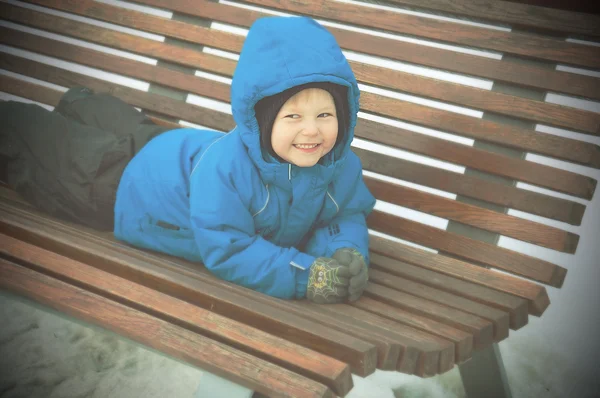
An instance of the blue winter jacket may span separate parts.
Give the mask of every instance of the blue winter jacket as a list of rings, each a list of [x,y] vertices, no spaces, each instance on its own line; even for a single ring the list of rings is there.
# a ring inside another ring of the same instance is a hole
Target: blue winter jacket
[[[207,269],[222,279],[280,298],[301,298],[305,296],[309,269],[316,257],[330,257],[340,247],[355,247],[368,259],[368,235],[365,218],[376,202],[364,184],[360,160],[350,149],[358,109],[359,91],[353,72],[332,35],[312,19],[301,17],[269,17],[257,20],[250,29],[234,74],[231,91],[232,110],[237,127],[227,134],[211,131],[186,128],[163,133],[146,144],[127,166],[119,185],[115,209],[115,237],[136,246],[165,253],[204,263]],[[304,83],[323,81],[331,82],[347,86],[350,109],[349,129],[333,150],[317,165],[305,168],[277,161],[261,150],[254,105],[262,98]]]

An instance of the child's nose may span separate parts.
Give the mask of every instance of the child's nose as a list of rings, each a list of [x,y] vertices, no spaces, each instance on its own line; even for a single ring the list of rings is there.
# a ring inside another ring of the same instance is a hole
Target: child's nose
[[[319,131],[318,124],[314,121],[306,121],[306,125],[305,125],[303,130],[303,134],[309,136],[313,136],[318,135]]]

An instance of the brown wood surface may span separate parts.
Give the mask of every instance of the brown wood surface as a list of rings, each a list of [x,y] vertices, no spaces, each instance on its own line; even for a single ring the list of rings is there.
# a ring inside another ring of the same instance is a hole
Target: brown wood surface
[[[576,140],[503,124],[446,111],[370,93],[362,92],[360,97],[361,109],[374,113],[452,133],[517,149],[549,156],[568,161],[582,162],[596,164],[600,160],[598,146]],[[565,191],[577,196],[589,198],[589,190],[595,187],[595,180],[588,177],[580,177]],[[568,172],[557,169],[559,175]],[[577,151],[575,154],[568,151]],[[556,187],[559,190],[565,189]]]
[[[155,317],[37,272],[0,257],[0,287],[16,294],[32,299],[41,304],[87,322],[97,325],[167,354],[253,390],[271,397],[298,396],[309,397],[334,397],[333,393],[325,386],[273,364]]]
[[[473,334],[473,343],[474,349],[479,350],[488,346],[494,342],[494,331],[493,324],[487,320],[447,306],[441,305],[430,300],[424,299],[370,282],[364,292],[365,297],[369,297],[416,314],[420,316],[424,316],[470,333]]]
[[[190,104],[161,95],[149,93],[119,85],[45,64],[29,60],[9,54],[4,54],[0,59],[0,68],[15,72],[66,87],[85,86],[97,92],[107,92],[134,106],[169,116],[200,124],[217,130],[230,131],[235,125],[231,115]],[[10,81],[8,78],[3,81]]]
[[[436,339],[437,346],[431,344],[430,333],[425,333],[421,330],[413,329],[416,334],[413,338],[421,340],[418,345],[423,345],[427,343],[429,351],[421,353],[417,369],[423,373],[425,377],[444,373],[452,369],[455,363],[455,353],[456,349],[454,343],[447,338],[442,338]],[[362,310],[358,308],[350,306],[344,303],[324,306],[319,306],[319,310],[332,317],[337,317],[341,316],[348,320],[351,324],[359,320],[387,331],[395,334],[399,329],[405,325],[385,318],[370,312]],[[307,301],[301,303],[303,308],[314,308],[319,305]],[[398,370],[401,371],[403,365],[401,361],[398,364]]]
[[[469,224],[557,250],[570,252],[574,252],[578,239],[576,235],[554,228],[472,206],[424,194],[420,194],[416,191],[372,180],[370,188],[377,191],[383,200],[414,208],[417,204],[426,212],[431,212],[432,203],[425,203],[427,195],[436,203],[455,203],[454,207],[459,206],[461,210],[470,209],[470,215],[454,209],[444,215],[433,213],[440,216]],[[108,70],[128,74],[134,77],[181,89],[187,88],[192,92],[202,95],[212,92],[216,98],[226,101],[229,96],[228,86],[205,79],[195,78],[183,73],[164,68],[160,68],[82,48],[77,48],[71,45],[26,34],[9,29],[0,28],[0,41],[10,45],[21,44],[24,49],[40,53],[53,54],[70,61],[83,63],[92,66],[103,66]],[[544,166],[547,170],[541,170],[535,177],[549,179],[550,174],[564,171]],[[528,161],[530,166],[519,165],[518,170],[532,171],[537,165]],[[504,219],[503,228],[490,219],[495,216],[496,220]],[[396,202],[383,198],[384,194],[387,198],[396,198]],[[503,162],[514,160],[504,156]],[[563,181],[572,181],[565,175]],[[476,152],[476,148],[464,148]],[[461,215],[460,219],[449,217]],[[514,159],[521,163],[526,162]],[[408,198],[412,195],[413,199]]]
[[[474,108],[545,123],[552,125],[594,134],[598,132],[600,124],[600,116],[596,113],[543,102],[466,86],[356,62],[350,62],[357,78],[361,82],[398,90]],[[49,23],[47,14],[7,5],[6,17],[14,21],[36,26],[69,35],[78,35],[98,43],[102,42],[108,45],[128,46],[129,51],[137,52],[149,46],[139,46],[140,42],[148,44],[154,40],[142,39],[133,42],[129,39],[117,44],[110,36],[129,36],[116,32],[106,32],[106,29],[96,28],[99,32],[91,38],[89,37],[94,29],[85,23],[66,21],[59,17],[53,17],[60,21],[56,24]],[[135,18],[127,19],[135,21],[142,20],[147,21],[139,27],[158,26],[152,31],[168,35],[174,30],[184,30],[181,22],[158,18],[141,13],[137,13]],[[241,48],[240,36],[230,35],[222,37],[215,43],[206,40],[204,35],[192,35],[187,38],[197,44],[215,45],[219,48],[239,52]],[[103,20],[118,22],[123,19],[118,8],[101,4]],[[233,71],[233,61],[222,59],[227,66],[219,66],[211,72],[222,73],[227,70]],[[181,62],[167,50],[160,58],[172,62]],[[158,48],[167,49],[171,46],[176,52],[180,47],[165,45],[161,47],[151,46],[155,56]],[[68,10],[82,13],[81,7]],[[196,26],[188,23],[189,30],[193,31]],[[86,63],[85,57],[79,57],[84,59],[76,62]],[[228,42],[220,47],[215,44]],[[52,47],[43,47],[49,50],[56,50]],[[184,62],[191,57],[183,57]],[[215,30],[216,35],[223,33]],[[113,18],[106,17],[114,14]]]
[[[413,242],[434,249],[450,253],[459,257],[491,267],[556,287],[561,287],[567,272],[565,268],[549,262],[530,256],[481,241],[445,231],[441,229],[379,211],[375,210],[369,216],[367,222],[369,227],[380,232]]]
[[[102,296],[215,340],[314,380],[327,386],[338,395],[346,395],[352,388],[353,384],[348,366],[339,361],[249,326],[132,282],[68,258],[0,233],[0,252],[4,257],[17,259],[27,267],[88,291]]]
[[[472,197],[493,203],[576,224],[580,223],[585,207],[578,203],[569,201],[494,183],[478,178],[422,165],[356,148],[353,151],[358,154],[365,169],[450,192]],[[37,85],[7,76],[0,76],[0,86],[4,91],[38,101],[46,102],[50,105],[56,105],[61,94],[52,89]],[[94,85],[97,89],[111,92],[112,87],[106,83],[90,79],[55,68],[51,66],[49,70],[86,80],[81,84],[89,84],[92,80]],[[10,70],[12,61],[16,63],[12,70],[18,71],[20,66],[27,65],[29,61],[7,55],[0,59],[0,64]],[[43,77],[48,75],[48,67],[42,64],[29,65],[29,69],[36,72],[36,76]],[[150,110],[161,112],[162,108],[154,106]],[[53,77],[52,81],[63,82],[59,77]],[[170,103],[174,101],[167,98],[165,103]],[[113,91],[117,96],[121,93]],[[209,113],[217,111],[205,110]],[[200,119],[197,123],[204,123]]]
[[[596,78],[503,61],[492,60],[477,56],[453,52],[395,40],[372,36],[335,28],[328,28],[336,37],[341,46],[349,50],[437,68],[525,86],[538,89],[561,92],[600,100],[600,82]],[[200,8],[195,1],[185,0],[174,1],[156,0],[144,0],[145,4],[154,5],[200,17],[247,27],[259,17],[267,14],[222,4],[206,2]],[[121,20],[117,16],[122,8],[94,3],[93,7],[73,6],[65,0],[61,1],[31,0],[31,2],[42,4],[61,10],[75,12],[86,12],[83,15],[117,23]],[[156,17],[157,23],[143,25],[146,29],[159,34],[168,20]],[[139,13],[127,22],[134,23],[139,19],[145,17],[144,13]]]
[[[548,248],[569,253],[575,253],[579,239],[578,235],[553,227],[468,204],[399,185],[389,183],[370,177],[364,177],[365,182],[370,191],[377,199],[413,209],[440,217],[476,227]]]
[[[383,88],[396,90],[471,108],[500,114],[592,134],[597,134],[600,129],[600,115],[594,112],[581,110],[574,108],[502,93],[498,92],[416,75],[410,73],[397,71],[387,68],[355,62],[349,62],[358,81]]]
[[[509,320],[511,329],[516,330],[524,326],[528,323],[528,308],[527,301],[522,298],[494,290],[490,288],[466,281],[413,265],[372,252],[370,255],[370,266],[372,271],[381,270],[388,274],[399,276],[406,280],[414,281],[418,283],[432,287],[440,291],[445,291],[457,296],[463,297],[476,302],[508,312],[510,316]]]
[[[231,76],[235,68],[236,62],[225,58],[191,49],[168,44],[162,42],[112,30],[81,22],[5,3],[0,3],[0,14],[2,18],[13,22],[27,25],[54,33],[66,35],[98,44],[150,57],[168,60],[183,65],[224,75]],[[103,3],[96,3],[97,7],[104,7]]]
[[[95,241],[89,242],[78,229],[74,229],[69,233],[60,228],[60,223],[53,222],[45,223],[45,217],[26,212],[7,205],[3,200],[0,204],[0,229],[2,233],[95,267],[161,292],[262,330],[337,359],[350,365],[353,373],[366,376],[374,371],[377,358],[375,347],[371,344],[313,322],[293,316],[287,312],[252,300],[240,294],[223,290],[218,287],[197,279],[193,281],[177,272],[178,267],[165,268],[140,260],[121,251],[115,252],[111,250],[111,245],[100,245]]]
[[[519,159],[515,159],[462,145],[368,121],[360,120],[357,129],[357,136],[371,139],[434,157],[440,157],[445,160],[452,161],[485,171],[564,192],[569,192],[593,183],[590,178],[562,170]],[[42,54],[55,56],[66,60],[100,68],[132,77],[227,102],[230,96],[229,85],[192,76],[165,68],[157,67],[88,49],[0,27],[0,42]],[[595,148],[591,146],[586,149]]]
[[[371,94],[365,93],[361,102],[366,110],[380,112],[388,116],[404,118],[409,121],[443,129],[449,126],[456,126],[455,133],[516,147],[534,152],[600,168],[600,154],[595,145],[561,137],[515,128],[431,108]],[[117,23],[122,19],[119,7],[105,5],[95,5],[84,2],[76,6],[58,1],[61,9],[81,13],[83,9],[91,9],[91,16]],[[585,116],[580,111],[554,105],[556,109],[549,109],[537,113],[544,115],[568,115],[569,120],[578,121],[591,121],[587,128],[590,132],[598,131],[600,116],[592,112],[585,112]],[[40,24],[55,26],[46,21],[47,17],[38,15],[33,12],[14,11],[9,5],[6,14],[18,14],[9,18],[25,23],[32,24],[41,19]],[[165,26],[173,21],[150,16],[137,12],[136,17],[127,18],[127,21],[137,21],[146,18],[159,19],[154,22],[150,21],[142,26]],[[222,88],[216,90],[203,90],[196,93],[225,101],[229,100],[229,94]],[[522,109],[530,109],[526,106],[519,107],[519,100],[511,101],[509,96],[501,103],[510,104],[516,101],[515,108]],[[62,33],[73,34],[73,22],[67,22],[71,29],[63,28]],[[577,178],[583,180],[587,177],[576,177],[571,185],[584,187]],[[196,88],[219,85],[214,83],[196,84]],[[556,181],[560,176],[550,176],[545,180]],[[176,82],[184,77],[177,79],[169,79],[165,76],[161,79]],[[122,72],[127,74],[127,70],[136,72],[136,67],[131,67]],[[443,91],[438,89],[429,89],[427,93]],[[425,85],[415,81],[414,88]],[[145,77],[139,76],[135,77],[148,79],[149,73],[144,73]],[[470,98],[470,94],[455,97]],[[98,34],[94,37],[101,38],[106,34]],[[88,27],[74,30],[87,31]],[[155,72],[149,75],[154,77],[159,74]],[[56,31],[57,27],[46,27]],[[424,82],[435,81],[427,78]],[[568,173],[560,169],[558,173]],[[509,108],[505,111],[512,115]],[[404,80],[415,80],[419,77]],[[453,96],[449,95],[446,100]],[[576,128],[584,127],[580,125]]]
[[[600,99],[600,82],[596,78],[504,61],[499,61],[478,56],[454,52],[365,34],[329,27],[328,30],[333,33],[342,48],[353,51],[431,67],[515,84],[538,89],[562,92],[585,97]],[[228,5],[204,1],[201,8],[196,0],[142,0],[145,4],[248,28],[258,18],[269,14]]]
[[[474,176],[466,175],[389,156],[380,154],[360,148],[353,148],[353,152],[358,155],[361,160],[363,169],[399,179],[415,183],[499,205],[559,220],[570,219],[574,221],[582,218],[585,209],[583,205],[570,201],[545,195],[490,181]]]
[[[494,0],[387,0],[402,6],[413,6],[427,10],[447,12],[453,14],[459,15],[526,28],[531,28],[566,34],[573,33],[594,36],[600,36],[600,16],[588,13],[574,12],[567,12],[562,10],[526,4],[516,4],[512,2]],[[541,4],[548,3],[542,0]]]
[[[531,315],[541,316],[550,303],[545,287],[523,279],[517,278],[482,267],[441,255],[415,248],[383,238],[371,235],[370,240],[370,249],[375,252],[388,257],[400,260],[404,262],[462,280],[471,282],[528,300],[528,310]]]
[[[324,0],[296,0],[292,2],[283,0],[245,0],[249,3],[286,12],[331,20],[336,22],[396,33],[453,44],[485,49],[553,62],[567,63],[592,68],[600,68],[600,49],[580,44],[567,42],[563,40],[524,33],[508,32],[419,16],[385,11],[353,4],[346,4]],[[201,8],[206,0],[199,0],[197,6]]]
[[[423,316],[419,316],[403,309],[394,307],[368,297],[364,296],[350,305],[395,321],[404,324],[414,327],[427,333],[430,333],[451,341],[455,344],[455,357],[456,363],[461,363],[471,358],[473,346],[473,336],[469,333]]]
[[[342,310],[332,313],[326,310],[331,306],[313,305],[307,301],[292,302],[276,300],[264,295],[256,297],[254,293],[247,290],[240,292],[261,302],[279,307],[283,310],[290,311],[301,317],[306,317],[342,331],[349,331],[357,327],[362,328],[363,332],[379,339],[383,336],[400,348],[398,360],[398,366],[393,368],[405,373],[414,374],[425,377],[434,375],[440,372],[440,368],[448,370],[451,365],[448,358],[449,352],[454,352],[454,347],[449,347],[447,339],[441,339],[403,324],[396,324],[391,331],[387,325],[378,324],[381,319],[373,318],[365,319],[347,316]],[[239,287],[234,284],[221,281],[205,269],[194,267],[188,267],[196,272],[205,275],[203,279],[218,285],[223,288],[239,291]],[[357,333],[356,337],[368,340],[365,336]]]
[[[369,270],[369,281],[413,296],[422,298],[475,315],[479,317],[491,321],[494,327],[494,341],[500,341],[509,336],[509,314],[500,310],[447,292],[441,291],[435,288],[375,269]]]

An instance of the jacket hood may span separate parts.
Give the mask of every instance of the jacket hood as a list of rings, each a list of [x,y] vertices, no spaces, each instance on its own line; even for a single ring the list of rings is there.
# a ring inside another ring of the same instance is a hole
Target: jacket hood
[[[353,139],[360,94],[355,77],[346,59],[333,36],[323,27],[311,18],[303,17],[266,17],[259,19],[251,26],[241,52],[233,77],[231,89],[231,102],[233,116],[238,128],[240,136],[252,160],[267,179],[272,175],[278,173],[282,166],[287,170],[288,164],[283,164],[271,158],[268,162],[264,160],[260,146],[260,133],[254,110],[256,103],[263,98],[279,93],[289,88],[311,82],[330,82],[348,87],[349,121],[344,137],[328,155],[330,160],[322,165],[320,163],[310,168],[334,168],[344,161]]]

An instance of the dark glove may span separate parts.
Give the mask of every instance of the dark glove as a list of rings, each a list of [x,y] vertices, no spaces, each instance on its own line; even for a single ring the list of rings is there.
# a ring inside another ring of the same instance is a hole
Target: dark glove
[[[335,259],[323,257],[318,257],[310,267],[307,289],[307,298],[312,301],[318,304],[329,304],[340,303],[344,301],[348,295],[348,288],[351,275],[349,267],[341,264]]]
[[[364,258],[360,252],[353,248],[341,248],[336,251],[332,257],[343,265],[348,265],[351,275],[348,291],[349,294],[348,301],[352,302],[358,300],[366,287],[368,279],[368,268],[366,265]]]

